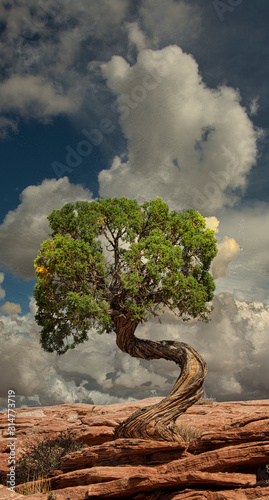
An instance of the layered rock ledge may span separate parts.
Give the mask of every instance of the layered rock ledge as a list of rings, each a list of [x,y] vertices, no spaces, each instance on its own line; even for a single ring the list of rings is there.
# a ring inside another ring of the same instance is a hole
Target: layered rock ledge
[[[141,439],[113,439],[114,428],[139,408],[159,402],[162,398],[151,398],[146,400],[101,406],[82,404],[61,405],[49,407],[16,409],[16,460],[20,456],[27,442],[36,442],[39,438],[53,437],[60,432],[69,429],[76,433],[76,439],[84,443],[85,447],[64,457],[62,461],[61,470],[54,471],[47,480],[50,484],[50,493],[31,493],[27,498],[31,500],[78,500],[91,499],[168,500],[195,499],[222,500],[269,499],[269,442],[269,400],[205,404],[192,406],[175,422],[186,434],[188,440],[183,442],[156,441]],[[9,444],[12,439],[8,433],[7,411],[1,411],[0,416],[0,474],[3,481],[9,471],[8,459],[10,450]],[[0,500],[18,500],[26,497],[18,493],[11,492],[4,485],[0,485]],[[194,438],[193,428],[200,434]]]

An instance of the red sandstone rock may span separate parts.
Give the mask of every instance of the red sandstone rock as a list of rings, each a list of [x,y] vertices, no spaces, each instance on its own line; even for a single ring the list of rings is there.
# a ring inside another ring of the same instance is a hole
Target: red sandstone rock
[[[203,490],[194,489],[186,489],[182,491],[177,493],[168,494],[164,494],[159,498],[162,500],[228,500],[247,500],[262,499],[266,500],[269,495],[269,486],[262,488],[258,487],[256,488],[252,488],[229,490],[216,491],[212,492]],[[141,499],[138,495],[134,500],[145,500],[141,495]]]
[[[80,431],[78,440],[90,446],[104,443],[108,441],[112,441],[113,437],[114,428],[105,426],[93,426],[86,428],[84,433]]]
[[[175,443],[125,439],[113,440],[113,428],[140,407],[158,402],[162,398],[153,398],[148,400],[129,402],[104,406],[98,406],[79,404],[37,408],[16,409],[16,453],[18,459],[27,441],[35,441],[41,437],[51,437],[60,432],[69,429],[74,430],[78,439],[89,446],[65,457],[62,464],[62,470],[51,477],[53,492],[58,500],[76,500],[104,498],[125,498],[131,500],[168,500],[195,499],[222,500],[269,499],[269,485],[265,482],[267,478],[265,466],[269,463],[269,400],[210,404],[193,406],[177,420],[177,424],[191,426],[200,430],[202,436],[188,443]],[[0,412],[0,474],[4,479],[9,468],[7,461],[9,454],[8,444],[11,440],[7,427],[7,412]],[[0,500],[21,499],[26,498],[10,492],[3,485],[0,489]],[[29,500],[47,500],[48,494],[36,494],[28,496]],[[258,468],[263,469],[262,480],[257,486],[256,475]]]
[[[63,458],[62,465],[63,472],[67,472],[80,469],[87,468],[99,465],[110,466],[116,466],[126,464],[138,465],[147,464],[159,464],[177,459],[182,456],[187,447],[187,443],[183,443],[150,441],[142,439],[117,439],[117,440],[97,446],[93,446],[70,454]]]
[[[6,487],[0,484],[0,499],[3,500],[22,500],[26,498],[24,496],[17,493],[11,491]]]
[[[109,498],[128,498],[132,495],[139,492],[149,492],[169,487],[176,487],[195,484],[214,485],[220,485],[228,487],[245,486],[254,486],[256,483],[256,476],[251,474],[227,473],[219,473],[195,471],[182,472],[181,470],[171,473],[167,470],[142,466],[126,466],[108,467],[94,467],[87,469],[71,472],[52,478],[52,489],[55,490],[65,488],[71,486],[85,485],[89,484],[88,490],[88,494],[94,495],[98,497]]]
[[[199,438],[192,442],[188,449],[191,452],[203,451],[229,445],[236,445],[245,442],[250,442],[261,441],[265,439],[269,439],[269,424],[268,426],[269,418],[264,423],[262,426],[262,422],[253,422],[246,425],[242,425],[242,427],[234,429],[234,428],[222,431],[216,431],[204,432]]]
[[[200,483],[201,484],[219,484],[232,487],[239,486],[248,486],[256,484],[256,475],[234,473],[230,471],[251,466],[256,467],[264,462],[269,455],[269,443],[258,442],[251,444],[243,444],[233,447],[231,446],[173,461],[155,468],[147,466],[123,466],[119,465],[112,467],[108,466],[87,468],[60,475],[52,479],[52,489],[64,488],[68,486],[75,486],[83,484],[99,483],[98,486],[90,486],[89,493],[106,498],[124,498],[124,494],[128,495],[142,491],[150,491],[169,486]]]
[[[135,493],[142,492],[160,491],[164,488],[179,487],[179,486],[201,484],[214,487],[218,486],[231,487],[255,485],[255,475],[219,473],[204,473],[199,471],[197,472],[189,472],[185,473],[180,476],[176,475],[171,475],[160,477],[156,474],[145,477],[140,475],[139,472],[121,479],[95,484],[88,487],[88,498],[119,499],[130,499]]]

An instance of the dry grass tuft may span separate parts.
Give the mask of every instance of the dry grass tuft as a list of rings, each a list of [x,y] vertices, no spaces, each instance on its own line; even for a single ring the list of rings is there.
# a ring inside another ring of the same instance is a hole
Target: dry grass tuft
[[[189,442],[196,438],[200,437],[201,433],[202,432],[198,429],[181,424],[182,425],[177,425],[179,432],[181,436],[185,442]]]
[[[20,487],[16,488],[16,493],[18,493],[24,495],[31,495],[37,493],[49,493],[51,490],[51,482],[42,478],[38,478],[38,479],[22,484]]]

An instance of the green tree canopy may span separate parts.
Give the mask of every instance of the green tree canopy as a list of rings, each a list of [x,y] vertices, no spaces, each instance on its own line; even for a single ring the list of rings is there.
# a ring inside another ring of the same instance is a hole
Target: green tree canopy
[[[91,202],[68,203],[59,210],[53,210],[48,217],[52,231],[51,238],[43,242],[35,263],[37,282],[34,293],[38,309],[36,316],[37,323],[42,326],[41,339],[42,346],[46,351],[61,354],[87,339],[87,331],[93,327],[97,327],[98,331],[110,331],[114,329],[113,317],[120,314],[127,315],[137,323],[146,321],[153,315],[157,315],[161,309],[168,308],[184,320],[192,318],[207,320],[211,308],[206,304],[212,300],[215,287],[212,277],[209,272],[210,265],[217,252],[214,232],[206,227],[205,220],[194,208],[182,212],[170,211],[167,205],[160,198],[140,205],[136,201],[124,198],[109,198]]]

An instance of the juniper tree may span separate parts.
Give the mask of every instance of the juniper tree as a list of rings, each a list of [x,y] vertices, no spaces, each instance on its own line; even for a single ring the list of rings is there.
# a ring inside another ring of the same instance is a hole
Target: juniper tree
[[[173,341],[156,341],[137,338],[134,334],[138,325],[167,310],[171,311],[183,321],[194,319],[208,321],[211,310],[209,303],[212,299],[215,287],[209,268],[217,252],[213,231],[207,228],[203,217],[192,208],[182,212],[171,211],[160,198],[140,205],[134,200],[124,198],[102,199],[91,202],[68,203],[59,210],[53,210],[48,219],[52,232],[49,239],[43,242],[35,262],[37,281],[34,293],[37,305],[36,321],[41,327],[41,345],[46,351],[61,354],[87,340],[87,333],[92,327],[101,332],[115,332],[117,346],[124,352],[132,356],[148,360],[162,358],[175,361],[181,367],[181,373],[170,395],[157,404],[140,410],[115,429],[115,437],[141,437],[153,439],[181,440],[175,421],[186,409],[200,399],[202,392],[201,388],[207,371],[205,362],[197,352],[185,343]]]

